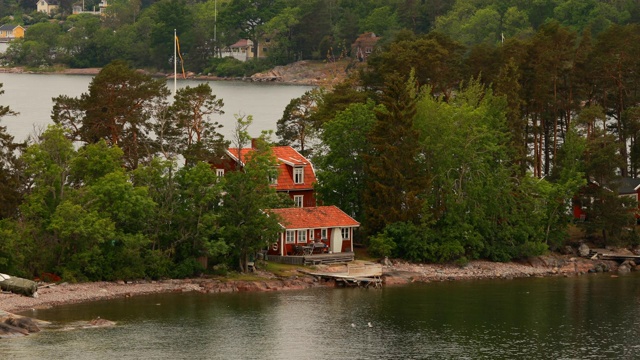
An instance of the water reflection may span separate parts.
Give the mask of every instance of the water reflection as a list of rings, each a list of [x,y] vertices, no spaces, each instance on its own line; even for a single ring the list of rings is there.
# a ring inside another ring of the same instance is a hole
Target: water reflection
[[[624,277],[588,276],[577,278],[564,278],[436,283],[376,290],[346,289],[240,294],[170,294],[149,296],[39,310],[28,314],[62,325],[99,316],[118,322],[117,327],[66,331],[50,330],[24,338],[0,342],[0,353],[18,359],[58,358],[63,359],[139,359],[393,359],[502,359],[521,358],[546,359],[633,358],[640,348],[640,339],[637,332],[639,278],[636,274]]]

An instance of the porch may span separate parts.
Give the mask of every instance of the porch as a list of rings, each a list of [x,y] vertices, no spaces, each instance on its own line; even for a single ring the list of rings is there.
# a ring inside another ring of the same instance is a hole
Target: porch
[[[272,255],[266,254],[266,260],[280,263],[296,265],[308,265],[329,264],[350,262],[354,260],[355,256],[354,252],[343,252],[339,253],[326,253],[316,254],[298,255],[284,256]]]

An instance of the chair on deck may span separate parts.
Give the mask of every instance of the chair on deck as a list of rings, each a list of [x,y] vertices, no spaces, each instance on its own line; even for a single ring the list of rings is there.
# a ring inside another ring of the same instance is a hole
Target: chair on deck
[[[304,251],[302,246],[298,245],[293,245],[293,255],[298,256],[304,255]]]

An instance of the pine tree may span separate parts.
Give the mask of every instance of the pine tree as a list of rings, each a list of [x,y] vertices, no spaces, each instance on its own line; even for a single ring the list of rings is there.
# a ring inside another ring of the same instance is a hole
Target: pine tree
[[[419,222],[423,201],[420,195],[427,185],[427,178],[421,174],[416,163],[420,155],[419,134],[413,126],[413,121],[416,114],[417,90],[412,72],[407,81],[396,73],[386,84],[382,98],[383,109],[376,112],[377,121],[369,137],[373,154],[365,156],[367,179],[367,188],[364,195],[364,205],[366,220],[366,229],[371,235],[382,231],[386,225],[396,222]]]

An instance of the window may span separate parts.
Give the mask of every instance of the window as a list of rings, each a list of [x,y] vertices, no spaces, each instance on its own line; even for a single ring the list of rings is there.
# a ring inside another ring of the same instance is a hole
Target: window
[[[306,230],[298,230],[298,243],[306,243],[307,241],[307,236]]]
[[[294,195],[294,201],[295,207],[303,207],[303,200],[304,196],[302,195]]]
[[[309,232],[309,240],[313,241],[315,237],[314,232],[314,231],[312,228]]]
[[[322,228],[321,231],[321,239],[326,240],[327,240],[327,230],[326,228]]]
[[[304,182],[304,168],[302,167],[294,167],[293,172],[294,184],[303,184]]]
[[[342,239],[345,240],[349,240],[349,228],[342,228],[341,231],[342,235]]]
[[[216,169],[216,175],[219,177],[223,177],[224,175],[224,169]]]
[[[287,230],[286,233],[286,243],[295,243],[295,231],[293,230]]]

